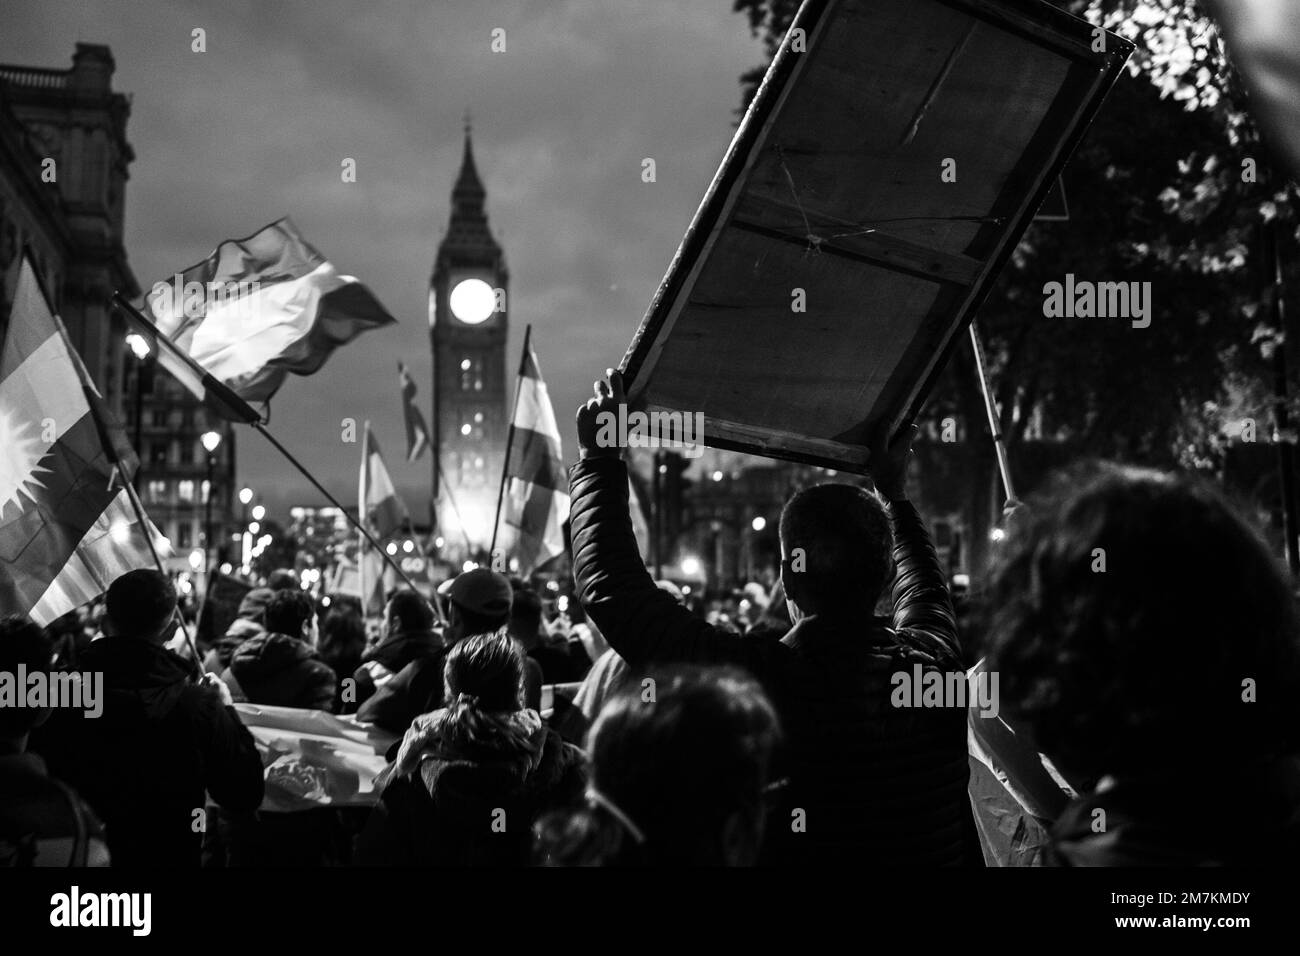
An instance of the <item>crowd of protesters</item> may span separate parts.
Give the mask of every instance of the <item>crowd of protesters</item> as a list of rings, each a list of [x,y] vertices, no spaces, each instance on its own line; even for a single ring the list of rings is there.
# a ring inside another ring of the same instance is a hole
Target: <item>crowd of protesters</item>
[[[41,629],[20,616],[0,620],[0,672],[68,667],[104,674],[105,701],[98,720],[73,710],[0,707],[0,862],[13,865],[216,866],[337,865],[985,865],[969,792],[971,715],[964,702],[911,707],[896,698],[899,675],[965,676],[972,665],[1000,677],[1000,724],[1055,794],[1034,808],[1050,837],[1046,861],[1057,865],[1256,864],[1292,859],[1300,835],[1300,625],[1289,579],[1254,530],[1215,488],[1185,477],[1117,465],[1089,465],[1059,478],[1013,515],[994,575],[959,631],[947,582],[925,527],[905,490],[912,433],[872,448],[873,489],[827,483],[796,492],[780,515],[781,578],[773,594],[748,589],[731,608],[691,608],[673,583],[654,580],[640,558],[628,511],[626,466],[618,450],[598,446],[595,417],[622,402],[621,382],[612,374],[577,415],[581,458],[570,474],[573,576],[581,607],[548,620],[542,597],[525,582],[479,567],[445,581],[431,601],[408,589],[390,593],[373,641],[358,610],[338,601],[326,613],[284,572],[247,594],[232,625],[196,658],[173,650],[178,610],[174,586],[156,571],[130,571],[108,588],[93,642],[76,628]],[[262,760],[234,702],[342,713],[397,735],[374,808],[266,812]]]

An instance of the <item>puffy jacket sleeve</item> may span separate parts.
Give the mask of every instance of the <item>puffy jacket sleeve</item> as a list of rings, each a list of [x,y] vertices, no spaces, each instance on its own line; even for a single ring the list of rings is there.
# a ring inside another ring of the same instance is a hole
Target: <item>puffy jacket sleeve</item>
[[[612,647],[636,670],[660,662],[745,662],[748,648],[742,638],[713,628],[674,600],[672,596],[656,587],[639,554],[629,512],[627,465],[619,458],[601,456],[582,460],[570,470],[571,530],[574,575],[583,607]]]
[[[889,504],[894,536],[893,557],[897,568],[893,590],[893,625],[902,640],[944,668],[961,668],[962,664],[954,614],[946,581],[925,525],[915,507],[908,501],[897,501]]]

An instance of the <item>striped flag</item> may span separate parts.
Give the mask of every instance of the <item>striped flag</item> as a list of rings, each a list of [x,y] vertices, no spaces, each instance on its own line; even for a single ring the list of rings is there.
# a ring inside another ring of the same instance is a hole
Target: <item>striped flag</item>
[[[399,382],[403,405],[407,444],[407,462],[416,462],[429,446],[429,432],[423,416],[415,402],[416,386],[403,363],[399,361]]]
[[[523,576],[564,551],[563,523],[568,519],[570,503],[567,476],[564,469],[560,433],[532,345],[530,327],[526,333],[517,387],[514,415],[510,426],[499,522],[512,531],[506,539],[506,550],[518,560],[518,573]]]
[[[102,594],[123,572],[155,565],[145,534],[150,534],[161,551],[165,543],[154,527],[141,528],[119,467],[121,456],[110,447],[115,423],[100,416],[108,413],[41,291],[31,264],[25,258],[20,269],[9,325],[0,356],[0,528],[0,613],[24,613],[41,626]]]
[[[320,369],[333,350],[365,331],[396,322],[365,285],[341,273],[304,239],[287,217],[244,239],[223,241],[207,258],[164,282],[155,283],[145,298],[145,311],[170,342],[246,402],[266,402],[275,394],[288,374],[311,375]],[[237,421],[244,417],[211,394],[194,367],[164,347],[158,354],[160,363],[220,415]]]
[[[363,452],[359,480],[359,519],[379,542],[408,525],[410,520],[406,507],[397,494],[368,421],[364,424]],[[384,565],[382,557],[367,546],[363,539],[359,563],[361,572],[363,601],[367,611],[383,604],[383,577]]]

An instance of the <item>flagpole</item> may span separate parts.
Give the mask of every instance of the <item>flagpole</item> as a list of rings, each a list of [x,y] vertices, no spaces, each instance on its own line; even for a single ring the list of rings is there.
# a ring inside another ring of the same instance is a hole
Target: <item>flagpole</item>
[[[236,419],[250,425],[258,431],[334,506],[339,509],[344,516],[379,552],[381,556],[411,589],[420,593],[411,579],[384,550],[357,518],[353,518],[347,510],[269,431],[261,415],[224,383],[213,376],[160,330],[155,324],[137,309],[119,292],[114,292],[110,302],[151,333],[155,340],[167,348],[200,376],[206,390],[210,391],[235,415]]]
[[[149,528],[149,524],[136,491],[131,482],[126,480],[123,475],[124,489],[129,499],[142,533],[145,538],[159,573],[167,578],[167,572],[155,547]],[[194,640],[185,622],[183,614],[179,615],[180,625],[196,664],[201,670],[203,666],[202,658],[198,654]],[[200,600],[206,604],[206,592]],[[202,603],[198,611],[201,618],[202,608]]]
[[[258,421],[249,423],[258,431],[332,504],[342,512],[345,517],[379,553],[383,559],[406,583],[410,588],[418,593],[418,589],[410,578],[383,548],[358,518],[353,518],[347,510],[269,431],[263,421]]]
[[[500,515],[507,478],[510,456],[515,430],[515,423],[520,396],[523,367],[529,352],[531,332],[531,324],[527,324],[525,332],[525,337],[519,370],[517,374],[513,405],[508,428],[507,440],[502,468],[502,474],[496,508],[491,545],[489,552],[490,559],[495,555]]]
[[[995,449],[999,469],[1006,496],[1004,507],[1004,514],[1014,509],[1019,503],[1015,496],[1011,475],[1008,456],[997,410],[988,378],[986,359],[975,321],[973,319],[968,328],[975,359],[977,375],[983,396]]]

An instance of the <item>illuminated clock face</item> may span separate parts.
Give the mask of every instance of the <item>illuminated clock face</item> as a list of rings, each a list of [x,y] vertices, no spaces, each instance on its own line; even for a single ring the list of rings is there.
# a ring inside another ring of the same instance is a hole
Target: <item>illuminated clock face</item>
[[[450,294],[450,308],[455,317],[466,324],[477,325],[488,319],[495,312],[496,298],[493,289],[483,280],[476,278],[470,278],[461,281],[455,285]]]

